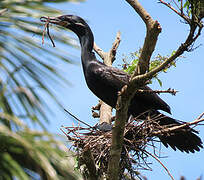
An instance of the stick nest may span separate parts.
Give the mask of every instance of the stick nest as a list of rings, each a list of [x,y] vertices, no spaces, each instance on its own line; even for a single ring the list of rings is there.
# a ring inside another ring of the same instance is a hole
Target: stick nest
[[[151,147],[155,151],[154,143],[159,141],[155,141],[155,132],[160,131],[162,134],[162,130],[165,127],[161,127],[154,119],[160,117],[148,118],[148,116],[146,120],[142,119],[142,120],[137,118],[137,120],[133,119],[128,123],[126,125],[124,133],[124,143],[120,163],[121,175],[120,173],[121,178],[125,176],[123,172],[127,172],[132,177],[138,176],[138,170],[151,170],[147,161],[147,157],[150,155],[154,157],[157,155],[152,155],[146,151],[146,146]],[[77,127],[64,127],[67,132],[63,131],[66,136],[67,136],[68,140],[72,142],[72,147],[77,153],[80,167],[83,163],[87,166],[87,160],[85,160],[83,156],[85,151],[90,151],[91,157],[87,157],[92,160],[96,166],[98,176],[106,174],[108,166],[108,162],[110,157],[111,139],[112,135],[112,131],[104,132],[97,130],[93,128],[83,128],[79,126]],[[159,136],[159,134],[156,135]]]

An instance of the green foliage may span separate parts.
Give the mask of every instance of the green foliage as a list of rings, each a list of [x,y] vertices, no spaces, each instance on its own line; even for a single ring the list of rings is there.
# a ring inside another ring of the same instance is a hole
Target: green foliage
[[[13,179],[13,177],[17,177],[24,180],[36,178],[38,175],[44,180],[45,179],[55,180],[61,179],[81,179],[72,171],[72,167],[74,163],[72,159],[67,157],[66,148],[63,144],[58,141],[50,134],[45,132],[33,131],[26,127],[19,131],[15,132],[11,130],[5,125],[1,125],[0,128],[0,174],[2,179]]]
[[[134,73],[135,69],[137,66],[141,52],[141,48],[140,50],[130,54],[130,57],[126,57],[123,59],[125,63],[124,67],[124,71],[131,75],[132,74]],[[162,56],[159,54],[150,62],[149,71],[150,71],[161,64],[162,63],[170,56]],[[156,79],[160,86],[162,86],[162,81],[158,78],[158,74],[157,74],[152,78]],[[168,68],[172,65],[176,67],[176,65],[174,61],[173,63],[172,63],[163,70],[163,72],[167,72]],[[176,52],[173,51],[171,55],[172,55]],[[127,61],[132,61],[129,63],[127,63]],[[152,81],[149,82],[152,83]]]
[[[67,53],[61,49],[51,47],[51,45],[42,46],[41,42],[43,27],[39,19],[42,16],[54,16],[62,13],[58,10],[51,7],[49,3],[56,3],[67,2],[67,0],[35,0],[31,1],[17,0],[4,0],[0,2],[0,95],[0,179],[10,180],[11,179],[36,179],[39,177],[44,180],[73,179],[81,179],[73,170],[73,159],[67,157],[66,148],[63,144],[56,140],[56,137],[45,131],[42,132],[30,129],[27,123],[40,126],[45,129],[45,125],[48,121],[48,113],[53,111],[47,104],[48,99],[43,98],[48,97],[61,107],[61,103],[55,98],[54,88],[68,85],[67,81],[60,72],[57,66],[60,63],[71,63]],[[62,45],[76,47],[73,43],[73,39],[63,35],[62,31],[56,31],[54,39],[58,48]]]
[[[185,9],[189,17],[193,15],[194,17],[195,19],[195,17],[201,19],[204,17],[204,1],[202,0],[185,0],[183,5],[184,11]],[[178,0],[179,3],[181,3],[181,0]]]
[[[41,98],[37,92],[36,87],[46,93],[60,105],[56,98],[51,86],[55,82],[60,85],[67,83],[66,81],[58,69],[57,64],[65,62],[70,62],[66,52],[58,48],[53,48],[50,46],[45,47],[41,45],[42,32],[43,26],[39,20],[42,15],[52,16],[59,15],[60,11],[50,7],[44,2],[53,2],[53,1],[43,0],[29,1],[14,1],[10,0],[8,1],[1,1],[0,4],[2,8],[6,8],[9,10],[0,16],[0,65],[1,81],[4,91],[1,92],[3,102],[0,106],[6,113],[17,114],[14,110],[16,110],[21,117],[28,118],[33,123],[37,123],[42,126],[41,120],[48,120],[45,112],[45,107],[49,110],[43,98]],[[61,44],[74,46],[71,39],[61,33],[56,32],[55,42]],[[65,2],[61,0],[62,1],[54,1],[55,2]]]

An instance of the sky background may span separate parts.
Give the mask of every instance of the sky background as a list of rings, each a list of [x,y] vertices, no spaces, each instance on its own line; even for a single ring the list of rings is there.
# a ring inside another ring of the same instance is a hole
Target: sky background
[[[117,59],[113,65],[121,68],[118,65],[122,64],[122,58],[139,49],[143,44],[146,29],[144,23],[125,0],[106,0],[100,1],[92,0],[88,0],[82,3],[64,3],[57,6],[58,9],[63,11],[63,14],[74,14],[83,17],[89,24],[94,34],[95,41],[104,51],[108,51],[111,47],[116,35],[117,31],[121,31],[121,42],[117,52]],[[159,76],[163,83],[162,89],[156,81],[150,87],[154,89],[161,89],[165,90],[169,88],[173,88],[179,91],[175,97],[169,94],[162,94],[161,97],[170,105],[172,112],[172,116],[176,119],[187,121],[191,121],[204,111],[204,84],[203,79],[204,73],[203,69],[204,65],[204,47],[201,46],[192,52],[184,54],[184,57],[177,60],[176,68],[172,67],[167,73],[161,73]],[[68,48],[67,53],[71,54],[75,64],[59,64],[59,67],[72,85],[65,89],[57,90],[56,93],[59,100],[63,103],[64,107],[80,119],[87,122],[91,125],[97,124],[97,120],[92,118],[91,113],[91,107],[96,105],[98,100],[86,86],[80,62],[80,51],[72,48]],[[166,7],[154,0],[146,0],[140,2],[153,18],[159,22],[162,28],[162,32],[159,37],[158,42],[153,57],[158,54],[165,55],[170,55],[184,40],[189,30],[187,25],[181,23],[181,19]],[[162,144],[161,155],[169,157],[160,159],[176,179],[183,175],[189,180],[193,180],[204,174],[204,149],[194,154],[188,154],[173,150],[169,148],[167,150]],[[55,106],[52,102],[48,102],[54,109],[56,115],[51,118],[52,120],[49,127],[50,131],[58,134],[62,134],[60,130],[61,125],[66,126],[72,125],[73,121],[63,110]],[[160,179],[165,180],[171,179],[160,164],[150,157],[148,162],[152,163],[152,171],[142,171],[140,172],[150,180],[156,180]],[[204,126],[195,128],[200,131],[200,137],[204,140]],[[203,43],[204,39],[204,35],[201,35],[195,46]],[[75,34],[68,32],[67,34],[74,37],[78,40]],[[50,44],[48,38],[45,43]],[[38,42],[41,43],[41,38]],[[52,29],[50,29],[53,36]]]

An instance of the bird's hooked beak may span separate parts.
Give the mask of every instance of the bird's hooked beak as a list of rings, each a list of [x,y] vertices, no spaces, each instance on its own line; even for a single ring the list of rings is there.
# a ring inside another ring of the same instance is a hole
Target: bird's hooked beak
[[[42,22],[46,22],[59,25],[65,27],[69,25],[71,24],[66,20],[67,21],[63,21],[60,17],[62,16],[58,17],[46,17],[44,16],[40,18],[41,23]]]

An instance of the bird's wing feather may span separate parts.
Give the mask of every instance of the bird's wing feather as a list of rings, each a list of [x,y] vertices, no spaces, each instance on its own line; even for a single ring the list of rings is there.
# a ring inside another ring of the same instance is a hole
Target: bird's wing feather
[[[95,76],[97,76],[102,81],[105,83],[107,82],[108,84],[112,84],[114,86],[120,88],[117,90],[120,90],[124,85],[128,84],[130,77],[130,75],[129,75],[123,71],[114,67],[106,66],[105,65],[101,63],[99,68],[94,68],[94,72]],[[101,66],[102,65],[104,66]]]
[[[94,76],[97,77],[100,83],[106,85],[106,84],[110,87],[115,90],[120,91],[123,86],[128,84],[130,79],[130,75],[123,71],[114,67],[107,66],[97,61],[97,62],[93,63],[99,68],[93,68],[94,70]],[[133,101],[136,101],[141,100],[147,104],[152,104],[152,107],[158,110],[160,109],[170,113],[170,107],[155,93],[139,93],[134,96]],[[150,90],[152,89],[147,86],[145,86],[143,87],[140,88],[146,90]]]

